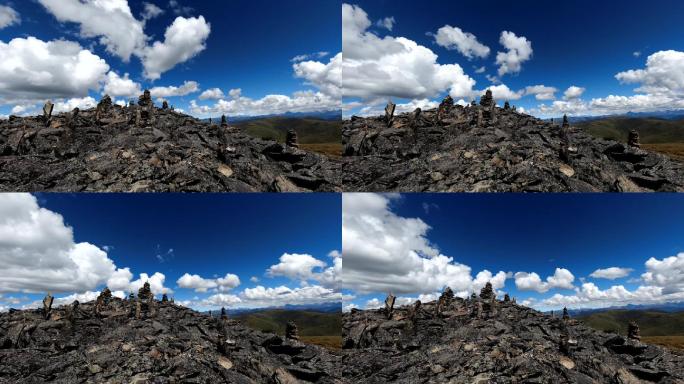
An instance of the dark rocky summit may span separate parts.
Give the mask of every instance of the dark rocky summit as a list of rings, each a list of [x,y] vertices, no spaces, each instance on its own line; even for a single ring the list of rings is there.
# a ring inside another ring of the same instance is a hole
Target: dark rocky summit
[[[131,300],[111,298],[104,304],[99,302],[77,303],[53,308],[46,320],[42,310],[15,310],[0,314],[0,383],[184,383],[239,383],[250,384],[343,383],[338,355],[321,347],[305,344],[293,339],[253,330],[233,320],[214,318],[172,303],[156,301],[141,311],[141,301],[150,304],[148,296]]]
[[[114,104],[109,96],[104,96],[95,108],[84,110],[75,109],[69,113],[52,114],[53,106],[48,101],[40,117],[12,117],[0,122],[0,191],[129,191],[133,192],[196,191],[233,191],[238,192],[261,191],[283,192],[308,191],[341,191],[341,165],[339,160],[299,149],[295,138],[288,145],[252,137],[229,125],[224,115],[221,125],[212,125],[173,110],[167,103],[160,108],[155,107],[149,91],[145,91],[136,104],[132,103],[124,107]]]
[[[455,105],[451,97],[446,97],[437,109],[425,110],[416,109],[413,113],[394,114],[395,104],[388,104],[384,116],[364,118],[354,116],[343,123],[344,163],[342,173],[344,189],[348,191],[375,191],[420,192],[424,191],[485,192],[511,191],[520,192],[608,191],[623,192],[662,191],[684,191],[684,164],[663,155],[640,149],[638,132],[631,133],[628,144],[595,138],[578,128],[571,126],[566,117],[561,126],[518,112],[506,102],[503,108],[498,108],[489,90],[479,101],[467,106]]]
[[[526,307],[515,304],[514,300],[497,300],[487,288],[479,297],[475,296],[465,300],[457,297],[449,290],[437,301],[394,308],[392,316],[388,318],[384,309],[372,310],[354,310],[343,315],[344,377],[351,382],[368,383],[621,383],[684,383],[684,358],[660,347],[641,343],[638,337],[638,328],[631,327],[629,336],[596,331],[571,318],[564,319],[547,315]]]

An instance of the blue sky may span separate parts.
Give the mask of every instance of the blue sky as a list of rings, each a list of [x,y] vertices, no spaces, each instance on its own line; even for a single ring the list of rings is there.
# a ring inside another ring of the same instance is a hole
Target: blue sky
[[[99,100],[103,92],[116,93],[115,99],[122,101],[135,96],[134,88],[176,87],[181,89],[160,88],[152,93],[157,100],[166,99],[177,108],[198,116],[221,115],[246,115],[339,109],[339,64],[333,60],[341,50],[339,1],[299,0],[285,3],[262,0],[236,0],[227,2],[176,0],[108,0],[99,2],[72,0],[11,1],[0,1],[0,57],[16,57],[14,61],[0,65],[0,115],[16,114],[32,113],[42,99],[53,98],[66,104],[65,109],[93,102],[88,97]],[[67,54],[63,47],[47,58],[40,53],[50,51],[49,42],[63,40],[78,44],[81,48]],[[127,72],[129,83],[107,87],[111,72],[124,79]],[[102,61],[79,59],[79,50],[85,50]],[[217,87],[221,93],[201,98],[203,92]],[[52,75],[48,82],[38,76],[46,71]],[[31,43],[21,40],[11,43],[12,39],[28,39],[32,37],[39,40]],[[37,89],[40,96],[26,94]],[[77,62],[80,66],[78,71],[72,69]],[[67,85],[76,82],[77,87]]]
[[[681,16],[684,12],[684,3],[673,0],[651,2],[646,7],[642,1],[630,0],[618,4],[583,0],[562,3],[534,0],[521,3],[500,1],[492,2],[476,2],[426,1],[418,7],[415,1],[353,1],[344,17],[351,22],[343,27],[349,38],[342,44],[345,57],[343,69],[345,104],[359,100],[362,105],[347,105],[345,115],[377,111],[377,107],[362,109],[385,101],[390,97],[407,109],[440,100],[451,90],[452,96],[466,100],[472,97],[463,90],[439,79],[430,69],[432,65],[458,64],[467,78],[459,78],[458,71],[449,71],[449,79],[458,84],[466,84],[467,80],[474,80],[476,84],[466,90],[480,91],[495,85],[495,97],[511,99],[513,104],[537,115],[546,117],[566,113],[577,115],[622,113],[630,110],[647,111],[684,108],[682,100],[684,93],[684,31],[681,27]],[[358,45],[375,46],[379,43],[368,38],[370,33],[384,40],[403,37],[431,51],[438,59],[427,58],[414,51],[405,54],[399,64],[389,60],[391,53],[374,57],[368,52],[348,58],[347,52],[357,49]],[[519,69],[500,74],[496,54],[521,45],[504,46],[500,40],[503,31],[512,32],[517,39],[525,39],[530,46],[530,52],[516,51],[521,60]],[[402,98],[400,88],[387,79],[398,78],[402,72],[418,77],[417,83],[429,89],[429,93]],[[380,85],[363,81],[360,85],[351,82],[363,78],[350,65],[355,61],[364,63],[367,69],[375,65],[374,77],[378,79],[385,77]],[[462,34],[440,42],[438,30],[448,27],[444,32],[458,28]],[[647,72],[623,76],[621,81],[615,77],[618,73],[651,68]],[[467,47],[473,47],[474,41],[485,47],[489,51],[469,51]],[[564,99],[564,93],[571,86],[583,88],[584,92],[573,91]],[[353,31],[360,25],[368,25],[352,39]],[[555,90],[528,89],[539,84]],[[371,25],[360,23],[363,12]],[[653,57],[649,67],[646,60],[659,52],[664,52]],[[378,22],[390,18],[389,24]],[[626,98],[609,98],[610,94]],[[463,36],[467,33],[472,34],[469,40]]]
[[[466,295],[491,280],[500,294],[508,293],[529,305],[542,309],[569,307],[602,307],[614,305],[645,304],[684,300],[684,223],[680,220],[684,209],[684,197],[677,194],[648,195],[580,194],[547,194],[533,195],[511,194],[409,194],[397,195],[347,194],[343,201],[343,286],[349,288],[344,293],[355,297],[344,304],[360,307],[375,306],[390,291],[407,300],[422,296],[429,301],[446,285]],[[406,261],[413,259],[424,263],[416,266]]]
[[[298,304],[338,301],[333,276],[335,261],[330,252],[341,249],[340,194],[230,194],[36,194],[1,194],[0,209],[9,221],[0,220],[0,258],[5,270],[0,276],[0,308],[28,306],[51,290],[59,298],[77,294],[89,298],[108,284],[116,291],[127,292],[148,279],[158,295],[166,292],[180,302],[195,308],[280,306],[287,303]],[[12,230],[31,233],[29,243],[8,237]],[[124,282],[114,283],[116,276],[124,276]],[[61,232],[71,226],[72,235]],[[116,275],[126,267],[130,273]],[[185,274],[189,274],[184,283],[180,280]],[[148,275],[140,280],[141,273]]]

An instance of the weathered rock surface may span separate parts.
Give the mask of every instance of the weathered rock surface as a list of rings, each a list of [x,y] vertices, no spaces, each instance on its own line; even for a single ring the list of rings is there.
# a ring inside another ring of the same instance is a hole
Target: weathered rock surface
[[[8,120],[0,121],[0,191],[128,191],[132,192],[197,191],[232,191],[239,192],[262,191],[340,191],[341,165],[338,160],[272,141],[255,138],[227,125],[211,125],[168,108],[155,108],[147,91],[137,103],[124,107],[113,104],[106,95],[96,108],[52,115],[22,118],[13,116]]]
[[[154,310],[143,311],[138,320],[130,310],[138,302],[111,298],[104,308],[96,309],[96,302],[69,305],[53,308],[48,319],[44,319],[43,310],[26,310],[0,314],[0,383],[245,383],[342,383],[339,356],[325,349],[250,329],[234,321],[217,319],[168,302],[155,301]]]
[[[453,104],[453,100],[445,99],[439,108],[395,115],[388,120],[389,115],[365,118],[353,117],[343,123],[344,164],[342,174],[345,191],[383,191],[416,192],[426,191],[485,192],[510,191],[523,192],[604,191],[634,192],[649,191],[684,191],[684,164],[660,154],[639,149],[637,135],[630,140],[630,145],[595,138],[578,128],[570,126],[562,127],[515,111],[515,107],[498,108],[490,94],[483,96],[479,105],[474,103],[466,107]]]
[[[620,383],[684,383],[684,358],[658,346],[643,344],[636,340],[615,334],[596,331],[571,318],[567,320],[543,314],[527,307],[517,305],[512,301],[486,300],[476,297],[468,300],[457,298],[394,308],[393,314],[388,320],[385,310],[354,310],[343,315],[344,376],[349,382],[368,383]]]

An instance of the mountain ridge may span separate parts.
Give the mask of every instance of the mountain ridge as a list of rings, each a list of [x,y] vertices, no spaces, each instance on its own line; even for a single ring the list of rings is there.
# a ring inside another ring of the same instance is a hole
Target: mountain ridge
[[[344,148],[343,183],[348,191],[395,192],[639,192],[656,191],[667,192],[684,191],[684,164],[669,157],[639,148],[638,139],[631,145],[609,140],[597,139],[565,120],[560,126],[517,111],[507,103],[499,109],[489,90],[479,101],[467,106],[456,105],[450,97],[445,98],[438,108],[394,115],[395,104],[388,104],[385,116],[363,118],[354,116],[343,123],[342,140]]]

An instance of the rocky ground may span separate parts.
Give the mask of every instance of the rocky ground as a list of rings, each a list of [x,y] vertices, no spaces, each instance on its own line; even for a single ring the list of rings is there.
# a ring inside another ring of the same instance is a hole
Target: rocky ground
[[[260,191],[285,192],[308,191],[340,191],[340,161],[322,155],[301,150],[297,147],[252,137],[227,124],[216,122],[209,124],[173,110],[167,106],[155,107],[147,91],[136,104],[123,107],[111,103],[110,97],[104,97],[97,108],[53,115],[51,104],[47,104],[44,116],[22,118],[14,116],[0,123],[0,191],[99,191],[154,192],[177,191],[226,191],[243,192]]]
[[[436,109],[394,115],[391,103],[385,116],[364,118],[353,117],[343,123],[343,145],[346,158],[342,173],[345,191],[379,191],[420,192],[424,191],[483,192],[511,191],[516,192],[610,191],[623,192],[664,191],[684,191],[684,164],[660,154],[639,149],[637,132],[636,142],[627,145],[615,141],[598,139],[577,128],[557,122],[543,121],[515,110],[507,104],[502,108],[498,107],[489,93],[482,97],[480,103],[467,106],[454,105],[449,97]]]
[[[136,301],[112,298],[105,306],[92,302],[53,308],[46,320],[43,310],[26,310],[0,314],[0,383],[212,383],[263,383],[284,384],[307,383],[342,383],[338,356],[325,349],[278,336],[253,330],[228,319],[217,319],[169,302],[156,301],[149,308],[144,304],[139,314],[135,313]]]
[[[466,300],[443,294],[439,301],[385,310],[353,310],[343,316],[344,357],[345,377],[352,382],[373,383],[660,383],[684,383],[684,358],[660,347],[643,344],[638,341],[638,328],[631,338],[593,330],[572,319],[543,314],[509,300],[501,300],[479,297]]]

